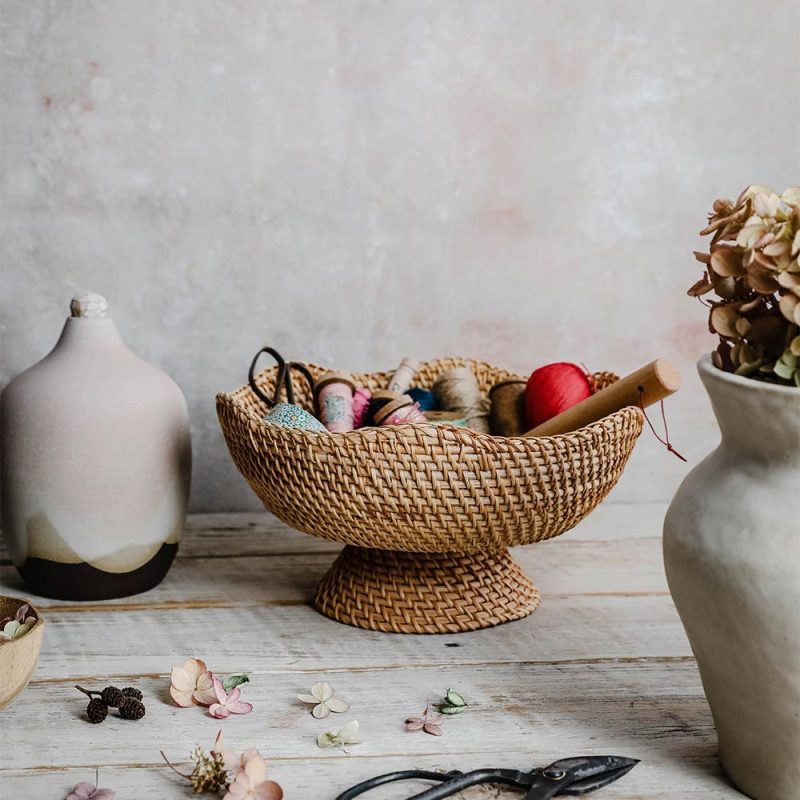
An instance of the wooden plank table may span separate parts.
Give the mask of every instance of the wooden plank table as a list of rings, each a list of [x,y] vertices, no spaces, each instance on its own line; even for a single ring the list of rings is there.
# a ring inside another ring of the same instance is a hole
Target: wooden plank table
[[[48,623],[39,664],[28,689],[2,712],[4,739],[0,769],[0,797],[18,800],[61,799],[80,780],[94,781],[95,767],[100,767],[100,785],[116,789],[118,799],[191,797],[191,791],[160,761],[160,748],[185,767],[196,744],[209,748],[221,727],[231,748],[259,747],[290,800],[323,800],[370,776],[400,768],[468,769],[482,765],[528,767],[579,753],[614,753],[643,759],[627,777],[594,796],[605,798],[738,798],[717,765],[715,733],[692,654],[668,593],[662,568],[660,533],[665,506],[606,504],[563,538],[516,550],[516,556],[543,592],[542,606],[532,617],[495,628],[457,635],[415,636],[373,633],[341,625],[316,614],[309,601],[339,547],[292,531],[267,514],[208,514],[191,516],[179,555],[165,583],[148,593],[123,600],[84,604],[32,598]],[[180,709],[169,703],[169,669],[192,654],[220,673],[249,672],[252,680],[243,693],[256,707],[250,715],[217,721],[198,708]],[[137,685],[145,694],[148,715],[139,723],[110,718],[96,726],[83,719],[85,703],[73,685]],[[445,720],[443,737],[404,732],[403,721],[449,687],[455,687],[471,702],[467,713]],[[325,679],[352,705],[350,711],[318,722],[294,696]],[[316,748],[315,736],[353,719],[360,721],[364,741],[346,753]],[[27,594],[6,559],[1,572],[4,593]],[[474,789],[463,797],[520,796],[493,789]],[[380,798],[408,797],[409,788],[375,793]]]

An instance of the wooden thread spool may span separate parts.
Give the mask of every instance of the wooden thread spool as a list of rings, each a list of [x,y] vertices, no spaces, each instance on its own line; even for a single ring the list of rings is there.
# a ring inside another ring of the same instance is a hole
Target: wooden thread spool
[[[526,381],[513,379],[500,382],[492,387],[489,393],[490,407],[489,421],[490,431],[493,435],[508,436],[522,436],[526,431],[525,401]]]
[[[560,414],[523,434],[526,437],[550,436],[573,431],[597,421],[627,406],[646,407],[665,398],[678,390],[681,384],[681,379],[677,368],[665,359],[657,359],[596,393]]]
[[[386,389],[379,389],[373,392],[363,419],[363,423],[362,427],[370,427],[378,424],[375,419],[375,416],[381,408],[393,401],[404,397],[403,394]]]
[[[404,395],[399,399],[391,401],[380,409],[375,415],[375,424],[379,426],[386,426],[409,423],[423,423],[427,421],[424,415],[419,410],[416,404],[409,396]]]
[[[353,394],[355,390],[355,385],[351,375],[341,372],[328,372],[317,381],[315,392],[319,419],[330,432],[346,432],[354,429]]]

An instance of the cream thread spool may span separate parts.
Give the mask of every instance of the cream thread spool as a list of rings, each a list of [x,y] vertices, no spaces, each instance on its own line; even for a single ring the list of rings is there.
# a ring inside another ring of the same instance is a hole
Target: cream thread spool
[[[433,386],[433,390],[443,410],[456,411],[468,420],[470,428],[477,432],[488,433],[489,429],[488,421],[489,401],[481,391],[475,375],[469,367],[457,367],[439,376]]]
[[[328,431],[336,433],[346,432],[354,429],[353,394],[355,390],[355,385],[351,375],[341,372],[330,372],[325,374],[317,381],[316,390],[316,398],[320,420]]]
[[[419,367],[419,363],[415,359],[408,357],[404,357],[388,384],[388,389],[396,392],[403,393],[408,390]]]
[[[521,436],[528,430],[525,413],[525,402],[526,380],[510,379],[496,384],[489,390],[490,410],[489,420],[490,432],[494,435],[513,437]]]

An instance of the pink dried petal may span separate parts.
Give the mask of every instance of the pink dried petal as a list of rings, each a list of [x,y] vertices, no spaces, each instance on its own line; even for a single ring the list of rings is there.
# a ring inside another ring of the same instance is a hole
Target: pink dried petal
[[[267,780],[258,785],[254,791],[254,796],[256,800],[282,800],[283,796],[283,791],[279,784],[271,780]]]
[[[251,703],[243,701],[234,701],[228,700],[225,707],[227,708],[230,713],[241,715],[249,713],[253,710],[253,706]]]
[[[417,717],[406,719],[405,727],[407,731],[415,731],[420,730],[424,727],[425,723],[424,719]]]
[[[214,681],[213,674],[209,671],[205,671],[198,677],[196,688],[193,693],[193,697],[196,703],[204,706],[208,706],[217,701],[218,697],[214,685]]]
[[[191,676],[185,668],[181,666],[176,666],[172,668],[171,675],[171,681],[173,686],[178,690],[191,692],[195,688],[196,680],[195,676]]]
[[[217,678],[213,678],[213,687],[217,700],[221,704],[225,704],[228,698],[228,696],[223,687],[221,682]]]
[[[175,686],[170,686],[170,694],[174,702],[181,707],[190,707],[193,703],[192,693],[189,691],[180,691],[175,688]]]
[[[441,729],[441,723],[437,722],[429,721],[424,724],[423,729],[427,733],[436,736],[440,736],[443,732]]]
[[[209,708],[209,714],[213,717],[219,719],[226,719],[230,715],[230,711],[224,705],[217,703],[213,703]]]
[[[95,786],[87,782],[81,782],[73,788],[71,793],[67,796],[65,800],[86,800],[87,798],[91,798],[95,791]]]

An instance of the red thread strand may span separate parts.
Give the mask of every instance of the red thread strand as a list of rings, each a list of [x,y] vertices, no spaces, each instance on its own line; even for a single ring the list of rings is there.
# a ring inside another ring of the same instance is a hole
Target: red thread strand
[[[660,402],[660,407],[664,431],[664,439],[656,431],[646,412],[644,404],[644,389],[640,385],[638,388],[640,399],[640,407],[651,431],[658,441],[667,448],[667,450],[686,463],[687,459],[673,447],[669,440],[669,434],[668,425],[666,417],[663,398]]]

